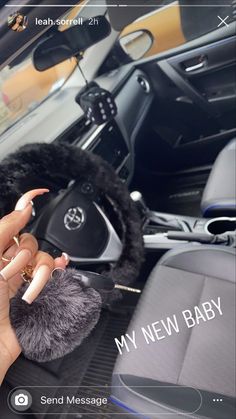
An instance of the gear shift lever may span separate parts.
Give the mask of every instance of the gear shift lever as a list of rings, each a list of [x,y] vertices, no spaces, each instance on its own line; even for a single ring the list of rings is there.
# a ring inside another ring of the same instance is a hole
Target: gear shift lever
[[[131,198],[135,203],[141,217],[146,219],[150,211],[146,205],[146,204],[141,193],[138,191],[132,191],[130,195]]]
[[[167,228],[167,232],[170,229],[178,230],[176,231],[182,230],[182,227],[177,219],[173,216],[173,218],[169,219],[164,218],[163,216],[159,216],[158,213],[154,212],[150,210],[149,209],[146,204],[140,191],[133,191],[130,195],[131,199],[134,201],[141,216],[143,220],[144,224],[146,224],[146,222],[151,222],[158,226],[165,227]]]

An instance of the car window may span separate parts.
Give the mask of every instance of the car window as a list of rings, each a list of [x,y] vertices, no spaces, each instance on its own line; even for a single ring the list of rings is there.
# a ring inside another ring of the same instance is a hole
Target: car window
[[[129,55],[132,60],[149,57],[176,47],[196,38],[219,28],[220,29],[226,26],[233,20],[234,10],[230,1],[226,0],[212,2],[199,0],[197,2],[198,7],[195,7],[194,2],[187,0],[165,2],[156,2],[157,7],[145,8],[146,13],[124,28],[120,35],[120,43],[124,51]]]

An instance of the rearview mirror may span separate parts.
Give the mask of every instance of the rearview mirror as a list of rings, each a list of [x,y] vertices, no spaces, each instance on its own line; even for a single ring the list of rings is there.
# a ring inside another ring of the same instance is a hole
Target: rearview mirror
[[[66,30],[61,32],[59,31],[56,32],[48,38],[44,39],[35,49],[33,53],[33,64],[37,71],[44,71],[74,56],[79,57],[86,49],[107,37],[111,32],[111,26],[105,17],[102,15],[93,18],[93,21],[91,25],[91,19],[84,21],[82,25],[75,25]]]
[[[137,60],[142,58],[148,51],[151,47],[153,43],[153,39],[151,34],[147,31],[141,30],[137,30],[139,31],[135,31],[123,36],[119,39],[120,45],[124,52],[133,60]]]

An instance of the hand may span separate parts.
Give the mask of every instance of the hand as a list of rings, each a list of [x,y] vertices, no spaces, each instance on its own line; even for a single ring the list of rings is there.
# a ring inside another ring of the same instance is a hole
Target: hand
[[[58,267],[64,269],[70,260],[65,253],[61,257],[54,260],[51,256],[44,252],[38,251],[38,244],[36,239],[31,235],[27,233],[23,234],[19,237],[19,246],[13,240],[25,226],[31,217],[32,207],[31,201],[38,195],[48,192],[48,189],[37,189],[26,193],[21,197],[12,213],[4,217],[0,221],[0,382],[1,382],[8,368],[15,360],[19,356],[21,349],[14,331],[11,326],[9,314],[10,308],[10,299],[15,296],[18,290],[22,285],[23,281],[21,274],[22,270],[28,265],[32,266],[33,270],[33,279],[22,298],[28,303],[31,304],[41,291],[49,279],[52,271]]]

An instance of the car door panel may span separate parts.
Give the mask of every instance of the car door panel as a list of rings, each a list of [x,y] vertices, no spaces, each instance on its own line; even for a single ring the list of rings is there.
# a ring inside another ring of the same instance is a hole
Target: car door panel
[[[143,69],[149,75],[155,94],[155,102],[149,122],[157,136],[168,145],[169,153],[175,156],[175,158],[166,159],[167,167],[182,168],[212,163],[218,153],[236,133],[236,120],[235,116],[236,104],[236,35],[207,45],[174,55],[144,64]]]
[[[194,50],[169,60],[170,65],[176,69],[187,81],[207,104],[209,111],[219,117],[223,114],[229,112],[231,108],[235,109],[236,91],[235,75],[236,73],[236,37],[232,37],[218,42],[209,46],[200,48],[196,51]]]

